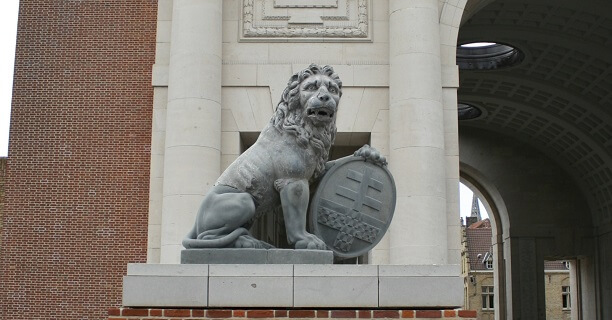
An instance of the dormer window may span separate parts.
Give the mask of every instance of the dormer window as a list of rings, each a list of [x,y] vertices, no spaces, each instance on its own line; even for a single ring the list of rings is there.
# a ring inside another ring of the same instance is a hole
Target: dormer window
[[[482,263],[484,264],[486,269],[491,270],[493,269],[493,256],[491,253],[487,252],[488,253],[485,253],[482,259]]]

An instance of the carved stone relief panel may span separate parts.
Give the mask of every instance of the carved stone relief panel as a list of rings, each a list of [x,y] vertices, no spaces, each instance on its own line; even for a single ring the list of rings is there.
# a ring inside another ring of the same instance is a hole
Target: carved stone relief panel
[[[371,41],[372,7],[371,0],[243,0],[240,41],[253,41],[298,42],[341,41],[360,41],[367,42]]]

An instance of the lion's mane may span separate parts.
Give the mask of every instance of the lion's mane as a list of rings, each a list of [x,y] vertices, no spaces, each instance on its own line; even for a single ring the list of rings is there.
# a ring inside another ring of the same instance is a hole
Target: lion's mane
[[[327,76],[339,86],[340,90],[338,95],[342,96],[342,82],[331,66],[320,66],[312,63],[309,67],[293,75],[290,79],[287,86],[282,93],[281,99],[276,108],[275,113],[271,120],[271,125],[278,130],[286,132],[295,136],[298,145],[303,148],[312,147],[319,157],[316,169],[312,178],[315,179],[324,171],[324,167],[329,157],[329,150],[334,141],[336,133],[336,126],[335,121],[330,122],[327,126],[321,127],[316,127],[311,125],[303,119],[303,113],[302,111],[305,106],[300,105],[299,92],[299,85],[308,77],[319,74]]]

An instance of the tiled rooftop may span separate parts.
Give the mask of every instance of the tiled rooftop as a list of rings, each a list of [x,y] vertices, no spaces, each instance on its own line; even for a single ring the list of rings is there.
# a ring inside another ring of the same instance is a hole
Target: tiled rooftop
[[[492,230],[488,222],[488,218],[473,224],[465,230],[466,232],[466,236],[468,255],[470,266],[470,270],[487,270],[483,261],[486,253],[492,254],[491,244]],[[475,227],[476,223],[481,226],[488,224],[488,227]],[[479,259],[478,255],[481,255]]]

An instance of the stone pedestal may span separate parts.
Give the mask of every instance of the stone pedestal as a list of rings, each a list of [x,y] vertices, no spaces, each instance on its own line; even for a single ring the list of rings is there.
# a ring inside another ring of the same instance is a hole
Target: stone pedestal
[[[333,251],[324,250],[304,250],[282,249],[187,249],[181,251],[181,264],[333,264]]]
[[[123,306],[130,307],[255,308],[406,308],[452,309],[463,305],[463,279],[458,276],[461,267],[457,265],[436,266],[356,265],[326,265],[282,264],[255,265],[251,264],[191,264],[175,265],[153,264],[129,264],[128,275],[124,277]]]

